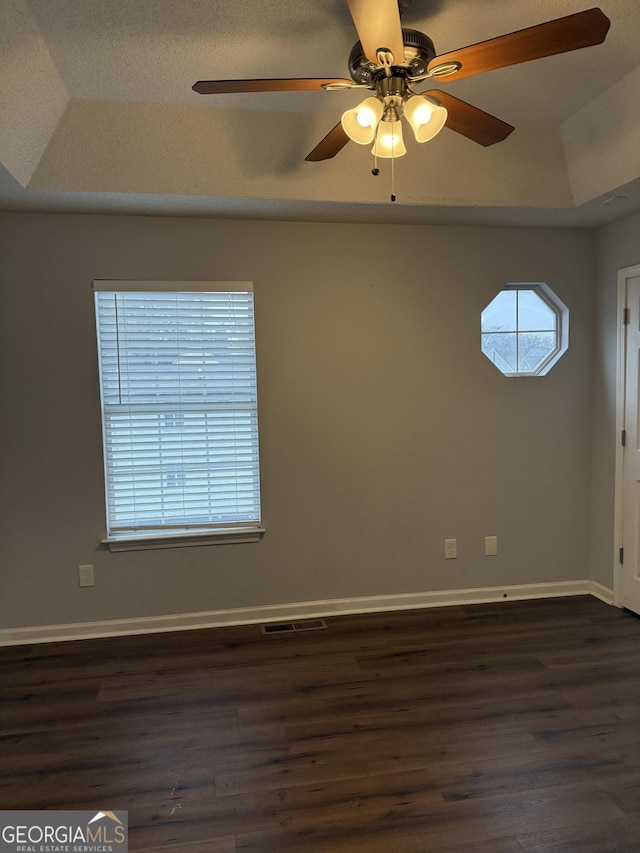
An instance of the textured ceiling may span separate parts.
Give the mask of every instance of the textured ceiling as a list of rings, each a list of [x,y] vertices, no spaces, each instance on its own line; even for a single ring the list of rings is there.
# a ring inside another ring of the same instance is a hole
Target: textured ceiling
[[[0,0],[0,70],[4,82],[0,113],[0,208],[129,212],[370,221],[599,224],[640,209],[640,54],[640,3],[636,0],[603,0],[601,7],[613,24],[603,45],[447,83],[439,86],[516,126],[515,134],[487,150],[447,130],[431,143],[412,146],[397,166],[398,204],[389,204],[389,177],[373,180],[368,149],[351,144],[333,160],[311,165],[303,159],[345,110],[363,97],[358,91],[202,96],[190,90],[196,79],[345,76],[348,53],[357,36],[344,0],[234,0],[225,4],[211,0]],[[411,0],[403,15],[403,25],[428,33],[440,53],[588,8],[590,3],[573,0]],[[616,103],[615,116],[603,117],[602,104]]]

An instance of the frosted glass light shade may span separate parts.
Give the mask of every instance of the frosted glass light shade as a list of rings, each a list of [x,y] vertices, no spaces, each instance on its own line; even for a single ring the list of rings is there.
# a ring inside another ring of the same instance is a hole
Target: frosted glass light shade
[[[341,120],[342,127],[351,140],[360,144],[369,144],[374,140],[377,126],[382,116],[383,107],[380,101],[374,97],[369,97],[356,107],[344,113]]]
[[[403,140],[401,123],[399,120],[394,122],[382,121],[379,123],[375,141],[372,152],[375,156],[382,158],[394,158],[402,156],[406,153],[406,148]]]
[[[406,101],[403,108],[405,117],[413,129],[416,140],[420,143],[433,139],[445,125],[448,115],[447,110],[429,97],[414,95]]]

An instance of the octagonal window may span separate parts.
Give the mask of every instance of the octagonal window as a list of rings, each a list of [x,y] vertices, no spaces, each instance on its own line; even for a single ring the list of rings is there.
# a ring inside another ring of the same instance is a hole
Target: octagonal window
[[[505,376],[542,376],[548,372],[568,348],[568,309],[546,283],[539,282],[509,283],[486,307],[481,314],[481,347],[484,354]]]

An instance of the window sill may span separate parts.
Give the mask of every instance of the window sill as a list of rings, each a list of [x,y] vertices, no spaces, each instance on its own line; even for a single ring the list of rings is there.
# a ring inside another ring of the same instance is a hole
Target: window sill
[[[192,533],[186,532],[171,534],[145,534],[103,538],[100,543],[108,546],[111,552],[199,546],[248,543],[261,541],[266,529],[259,527],[254,528],[229,528],[218,531],[212,530],[204,532]]]

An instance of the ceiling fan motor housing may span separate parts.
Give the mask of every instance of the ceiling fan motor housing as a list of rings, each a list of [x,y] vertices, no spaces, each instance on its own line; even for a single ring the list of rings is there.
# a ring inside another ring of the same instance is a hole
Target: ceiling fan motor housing
[[[402,28],[404,51],[403,61],[399,62],[394,58],[393,68],[401,68],[408,78],[425,74],[429,63],[436,55],[435,47],[431,39],[419,31]],[[354,82],[360,85],[373,86],[378,75],[381,67],[367,58],[364,53],[361,42],[357,41],[350,53],[348,63],[350,76]]]

